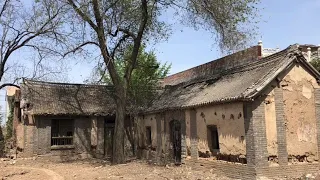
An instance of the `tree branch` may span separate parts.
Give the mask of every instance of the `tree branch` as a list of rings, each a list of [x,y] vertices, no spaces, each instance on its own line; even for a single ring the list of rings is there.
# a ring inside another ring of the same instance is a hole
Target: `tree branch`
[[[117,50],[126,39],[130,37],[130,36],[126,34],[126,35],[123,36],[118,42],[113,49],[111,53],[111,57],[114,59],[115,54]]]
[[[5,1],[1,9],[0,14],[0,16],[1,18],[10,0],[5,0]]]
[[[139,48],[140,48],[143,35],[144,32],[148,21],[148,9],[147,0],[141,0],[141,12],[142,18],[140,23],[139,28],[137,35],[137,36],[134,40],[134,44],[131,57],[131,63],[128,63],[128,65],[125,72],[125,77],[126,83],[129,83],[131,78],[131,75],[136,63],[138,54],[139,52]]]
[[[75,4],[73,0],[68,0],[69,4],[71,5],[78,15],[80,15],[84,21],[85,20],[88,24],[89,22],[90,27],[91,26],[96,32],[97,30],[98,29],[96,24],[94,24],[92,20],[83,12],[81,11],[79,7]]]
[[[91,44],[95,45],[99,47],[99,44],[95,42],[91,41],[86,41],[88,42],[85,42],[81,44],[75,48],[63,54],[63,58],[64,57],[71,53],[74,53],[83,47],[87,45]]]
[[[97,30],[96,30],[99,42],[101,53],[103,57],[105,63],[107,67],[110,74],[112,80],[117,90],[118,91],[124,90],[121,88],[126,88],[121,86],[121,82],[118,74],[117,73],[116,69],[107,49],[106,40],[104,32],[103,20],[102,20],[100,12],[99,4],[97,0],[94,0],[92,1],[93,5],[94,15],[96,19],[97,25]]]
[[[0,89],[4,89],[3,88],[8,86],[12,86],[16,87],[20,89],[20,86],[17,85],[12,83],[5,83],[1,85],[0,84]]]

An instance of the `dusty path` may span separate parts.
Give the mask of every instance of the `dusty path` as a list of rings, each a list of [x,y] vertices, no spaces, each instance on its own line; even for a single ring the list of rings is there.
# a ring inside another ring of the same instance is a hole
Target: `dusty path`
[[[43,168],[24,167],[14,166],[8,166],[6,167],[2,167],[0,171],[0,179],[8,179],[13,180],[18,179],[16,180],[27,179],[39,179],[58,180],[64,180],[64,178],[62,176],[55,172],[51,170]]]
[[[120,179],[131,180],[145,180],[143,179],[152,180],[196,180],[212,179],[221,180],[230,180],[230,179],[213,173],[212,171],[199,171],[191,170],[191,168],[186,166],[179,167],[173,166],[161,167],[147,164],[144,162],[133,162],[126,164],[112,166],[107,162],[99,160],[73,161],[74,162],[56,162],[51,160],[39,159],[33,160],[18,160],[13,164],[8,161],[4,162],[0,162],[0,179],[13,180],[22,180],[26,179],[39,180],[47,179],[56,180],[70,180],[74,179],[79,180],[110,180],[108,179],[116,180]]]
[[[204,168],[201,170],[195,170],[187,166],[169,166],[165,167],[161,166],[149,165],[146,162],[136,161],[125,164],[112,166],[107,161],[93,159],[89,160],[83,160],[62,162],[61,160],[57,161],[50,159],[37,158],[39,159],[31,159],[27,160],[19,159],[15,161],[0,161],[0,180],[75,180],[141,180],[208,180],[206,179],[215,180],[230,180],[232,179],[220,175],[212,169]],[[314,176],[294,179],[296,180],[306,179],[313,180],[311,179],[320,180],[319,176]]]

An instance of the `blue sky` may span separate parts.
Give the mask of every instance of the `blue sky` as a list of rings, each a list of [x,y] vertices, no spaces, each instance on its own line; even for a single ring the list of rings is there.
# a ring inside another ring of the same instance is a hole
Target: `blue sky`
[[[259,30],[258,29],[259,36],[252,41],[257,43],[260,38],[263,42],[264,47],[273,48],[278,47],[282,49],[294,43],[305,44],[320,44],[320,26],[318,17],[320,9],[320,0],[306,0],[302,1],[294,0],[262,0],[260,7],[261,22],[258,24]],[[221,56],[220,52],[215,45],[210,33],[203,31],[197,31],[180,25],[176,25],[172,27],[174,29],[173,33],[167,41],[154,45],[147,48],[155,49],[156,54],[159,61],[172,63],[172,68],[170,74],[175,73],[218,58]],[[81,83],[89,76],[95,63],[87,60],[83,60],[78,62],[73,61],[69,64],[70,70],[68,73],[68,78],[70,82]],[[170,15],[164,15],[164,18],[170,20]],[[23,53],[18,55],[23,58]],[[0,95],[1,100],[4,97]]]
[[[264,47],[273,48],[285,48],[291,44],[297,43],[302,44],[320,44],[320,26],[318,17],[320,8],[320,0],[306,0],[302,1],[294,0],[262,0],[260,6],[261,12],[260,10],[261,17],[258,31],[259,35],[253,42],[257,43],[260,38],[263,42]],[[172,68],[170,73],[175,73],[218,58],[221,56],[220,52],[215,44],[211,34],[205,31],[198,31],[179,25],[175,25],[173,28],[174,32],[167,41],[148,47],[154,49],[157,55],[158,61],[172,63]],[[84,62],[76,64],[69,73],[69,80],[72,82],[76,82],[80,83],[89,76],[93,63]],[[164,18],[170,19],[169,14],[168,16],[164,15]]]

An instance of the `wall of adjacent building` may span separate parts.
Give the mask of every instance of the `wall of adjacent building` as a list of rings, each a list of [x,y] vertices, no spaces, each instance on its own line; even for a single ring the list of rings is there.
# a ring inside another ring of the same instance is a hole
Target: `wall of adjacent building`
[[[182,154],[183,158],[190,156],[198,156],[198,154],[206,154],[210,149],[208,143],[208,126],[212,125],[216,125],[218,130],[219,140],[220,154],[223,155],[240,157],[244,158],[246,153],[245,129],[244,125],[243,104],[241,103],[230,103],[226,104],[222,104],[186,110],[167,111],[165,112],[142,116],[140,118],[142,128],[139,129],[144,133],[144,137],[139,139],[146,140],[145,133],[147,126],[151,127],[152,135],[152,147],[154,147],[154,151],[167,152],[167,156],[170,156],[173,149],[170,139],[170,122],[173,120],[177,120],[181,122],[182,150]]]
[[[157,113],[145,115],[138,117],[138,125],[139,129],[138,138],[139,147],[140,152],[138,152],[142,158],[150,159],[151,160],[155,160],[156,162],[165,163],[172,161],[173,150],[173,146],[170,137],[170,122],[174,120],[181,122],[181,132],[182,156],[185,157],[187,152],[186,147],[186,143],[185,112],[181,110],[176,110],[174,111],[169,111],[161,113]],[[151,147],[146,144],[146,127],[151,127],[151,135],[152,143]]]
[[[275,98],[275,94],[273,88],[274,87],[269,86],[265,94],[266,97],[264,101],[265,113],[266,134],[267,140],[267,145],[268,155],[271,156],[278,156],[278,149],[277,136],[276,117]]]
[[[243,105],[242,103],[228,103],[226,104],[221,104],[210,106],[204,107],[200,107],[195,109],[196,113],[197,130],[198,138],[198,148],[199,152],[204,153],[211,150],[209,149],[207,135],[208,131],[207,126],[212,125],[216,125],[217,127],[219,139],[220,154],[225,155],[234,155],[238,156],[245,155],[246,153],[245,130],[244,126]],[[193,126],[189,128],[194,128]]]
[[[287,149],[289,157],[291,156],[294,160],[298,160],[299,156],[303,158],[306,156],[309,161],[314,161],[314,159],[318,159],[317,130],[316,110],[315,101],[315,89],[320,87],[317,83],[315,78],[310,74],[301,66],[295,65],[281,81],[281,85],[283,89],[283,98],[285,114],[286,132],[287,145]]]

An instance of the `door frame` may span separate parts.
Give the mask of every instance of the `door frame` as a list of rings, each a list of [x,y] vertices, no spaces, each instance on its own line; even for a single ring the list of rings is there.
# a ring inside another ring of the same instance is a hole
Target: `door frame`
[[[169,122],[170,132],[170,142],[172,143],[173,149],[172,151],[174,163],[177,165],[180,165],[182,162],[182,142],[182,124],[180,121],[176,120],[173,120]]]

